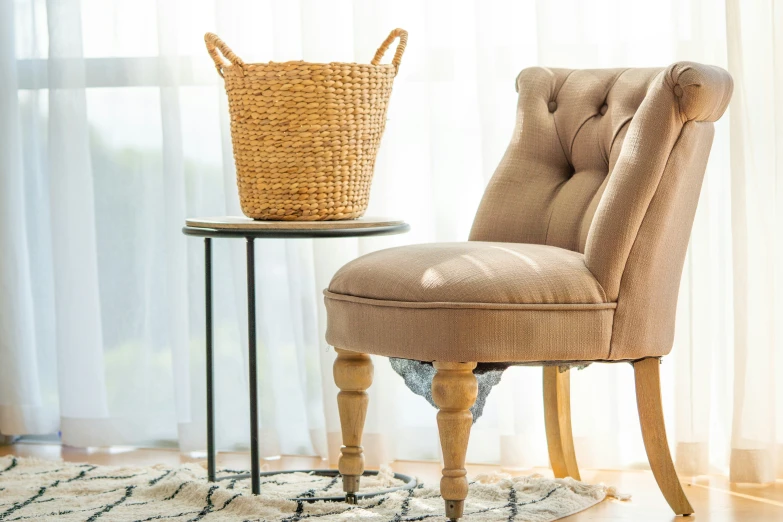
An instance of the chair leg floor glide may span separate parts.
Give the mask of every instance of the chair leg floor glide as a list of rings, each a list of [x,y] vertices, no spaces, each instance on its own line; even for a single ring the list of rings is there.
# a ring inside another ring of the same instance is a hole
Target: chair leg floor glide
[[[432,382],[432,394],[434,402],[438,406],[437,421],[444,463],[440,485],[441,495],[444,500],[446,517],[454,522],[463,516],[464,504],[468,492],[467,472],[465,468],[465,462],[470,430],[474,421],[470,409],[475,402],[478,390],[477,380],[472,371],[478,366],[476,362],[459,363],[449,362],[433,362],[436,372]]]
[[[333,372],[335,383],[340,390],[337,397],[343,444],[339,460],[338,467],[343,479],[343,489],[346,494],[346,502],[355,504],[361,477],[364,472],[364,459],[362,443],[362,437],[369,400],[366,391],[372,383],[373,377],[373,363],[368,355],[335,348],[337,355],[333,368]]]
[[[560,478],[571,477],[577,480],[581,480],[574,449],[571,421],[570,398],[570,371],[561,372],[558,366],[543,366],[543,375],[544,409],[547,442],[551,466],[555,477]]]
[[[694,513],[677,476],[670,452],[665,430],[661,393],[660,378],[660,361],[656,358],[646,358],[634,362],[637,404],[644,443],[649,462],[654,476],[663,495],[673,510],[677,515],[687,516]]]

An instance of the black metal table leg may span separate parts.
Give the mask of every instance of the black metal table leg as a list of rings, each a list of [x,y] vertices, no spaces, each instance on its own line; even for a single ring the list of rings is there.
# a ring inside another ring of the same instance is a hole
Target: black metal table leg
[[[247,237],[247,286],[248,308],[248,343],[249,383],[250,417],[251,459],[251,468],[252,494],[260,494],[260,478],[259,453],[257,387],[257,361],[255,297],[255,283],[254,238]]]
[[[212,251],[211,238],[205,238],[204,242],[205,248],[205,300],[206,346],[206,379],[207,421],[207,448],[208,470],[208,480],[214,483],[216,475],[216,464],[214,402],[213,346],[212,285]]]
[[[225,217],[188,220],[182,230],[185,235],[205,238],[205,286],[206,308],[205,318],[206,328],[207,445],[208,481],[247,479],[247,474],[232,475],[224,473],[220,478],[216,477],[216,453],[214,368],[213,291],[212,268],[212,238],[247,238],[247,267],[249,392],[252,484],[252,494],[260,494],[259,425],[257,367],[254,238],[310,238],[374,236],[403,233],[409,230],[409,225],[400,220],[378,219],[357,228],[347,220],[330,222],[326,227],[323,221],[304,229],[299,222],[293,227],[291,222],[282,221],[271,228],[267,222],[243,221],[244,225],[237,228],[237,217]],[[345,500],[345,496],[324,498],[308,497],[300,500],[314,501],[327,500]],[[406,481],[405,489],[412,488],[415,482],[400,474],[399,478]],[[327,470],[318,473],[335,473]],[[356,495],[362,498],[366,495]]]

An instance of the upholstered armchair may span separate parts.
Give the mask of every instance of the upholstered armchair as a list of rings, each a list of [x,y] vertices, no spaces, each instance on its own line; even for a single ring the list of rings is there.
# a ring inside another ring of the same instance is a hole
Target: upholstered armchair
[[[473,370],[482,363],[537,364],[544,366],[545,423],[551,464],[556,476],[580,478],[571,434],[568,367],[582,362],[633,362],[642,433],[651,468],[664,497],[677,515],[693,513],[676,475],[666,439],[660,392],[659,360],[672,349],[678,289],[689,237],[714,133],[713,123],[723,115],[732,94],[732,78],[718,67],[682,62],[663,69],[574,70],[534,68],[523,70],[517,78],[518,101],[516,126],[510,144],[482,199],[467,242],[423,244],[388,249],[365,255],[339,269],[325,293],[328,322],[326,339],[338,351],[334,369],[344,444],[339,464],[346,493],[356,493],[363,467],[361,439],[373,371],[369,354],[431,362],[436,370],[432,388],[445,465],[440,486],[449,519],[461,518],[468,487],[464,465],[477,386]]]

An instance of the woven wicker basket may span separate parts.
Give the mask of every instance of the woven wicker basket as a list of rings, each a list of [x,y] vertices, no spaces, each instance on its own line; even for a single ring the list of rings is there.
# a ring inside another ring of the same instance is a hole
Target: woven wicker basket
[[[377,151],[385,124],[388,99],[407,41],[407,32],[396,28],[378,49],[370,64],[342,63],[317,64],[300,61],[280,63],[246,64],[219,38],[210,32],[205,35],[207,49],[225,83],[229,106],[233,147],[241,206],[248,218],[269,220],[335,220],[361,217],[366,210]],[[396,38],[400,40],[391,64],[382,66],[379,61]]]

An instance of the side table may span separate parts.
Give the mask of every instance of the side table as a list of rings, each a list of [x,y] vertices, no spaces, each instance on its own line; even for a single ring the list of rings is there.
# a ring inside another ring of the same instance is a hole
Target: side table
[[[260,494],[260,476],[258,422],[256,319],[254,239],[361,237],[398,234],[406,232],[411,228],[404,221],[392,219],[365,217],[353,220],[335,221],[257,221],[244,217],[225,216],[187,219],[182,231],[185,235],[204,237],[205,267],[205,292],[207,429],[208,481],[216,481],[216,460],[214,416],[213,333],[212,298],[212,238],[245,238],[246,245],[248,327],[248,344],[251,468],[252,494]],[[410,484],[416,484],[407,477],[399,476]],[[343,500],[336,497],[322,500]],[[355,503],[356,498],[345,498]]]

